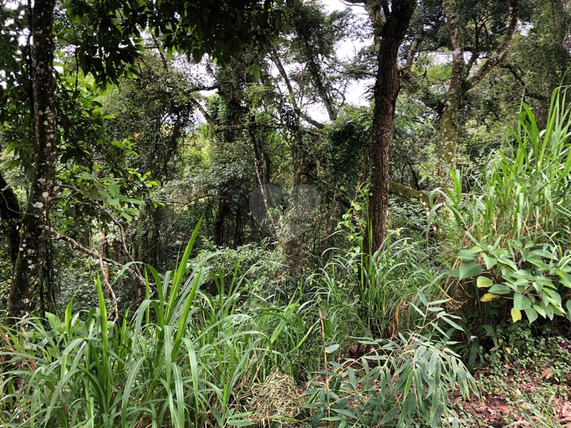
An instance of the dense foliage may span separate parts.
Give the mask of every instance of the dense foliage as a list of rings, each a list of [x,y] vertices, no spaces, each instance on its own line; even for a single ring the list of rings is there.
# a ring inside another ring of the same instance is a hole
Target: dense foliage
[[[31,3],[5,2],[0,5],[0,372],[0,425],[8,427],[138,427],[312,426],[316,427],[439,426],[563,426],[571,420],[569,323],[571,319],[571,106],[567,89],[571,11],[565,1],[408,1],[351,0],[344,11],[316,1],[72,1],[37,0]]]

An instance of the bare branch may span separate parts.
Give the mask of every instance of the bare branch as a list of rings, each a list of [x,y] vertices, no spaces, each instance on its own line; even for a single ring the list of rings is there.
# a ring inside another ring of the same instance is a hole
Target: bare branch
[[[273,51],[271,57],[272,60],[276,66],[285,83],[289,93],[289,97],[293,108],[296,114],[309,123],[317,128],[323,129],[325,125],[315,120],[308,115],[303,112],[298,106],[295,100],[295,93],[289,77],[277,52]]]
[[[418,49],[423,38],[423,33],[421,28],[416,31],[419,31],[413,40],[411,47],[408,53],[406,62],[402,68],[401,66],[401,70],[408,69],[410,69],[413,63],[414,59],[414,57],[418,51]]]
[[[115,260],[105,257],[93,250],[82,245],[78,242],[72,238],[67,236],[60,233],[55,229],[45,225],[40,225],[40,228],[52,234],[55,239],[62,240],[68,242],[74,249],[82,252],[96,259],[100,259],[106,263],[111,264],[120,268],[120,269],[124,269],[125,265]],[[138,272],[129,267],[128,270],[136,276],[139,281],[144,285],[145,283],[145,278],[141,276]]]
[[[365,2],[365,0],[340,0],[341,2],[347,6],[351,7],[356,6],[364,6]]]
[[[501,68],[507,69],[518,82],[525,90],[525,94],[531,97],[540,101],[545,101],[549,98],[542,94],[529,90],[527,85],[520,73],[514,65],[507,63],[505,63],[500,65]]]

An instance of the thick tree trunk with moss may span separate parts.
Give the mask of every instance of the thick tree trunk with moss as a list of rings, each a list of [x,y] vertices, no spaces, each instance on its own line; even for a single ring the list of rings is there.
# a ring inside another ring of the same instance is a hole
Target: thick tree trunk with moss
[[[55,180],[55,166],[57,157],[56,134],[55,80],[52,72],[54,55],[53,20],[55,0],[36,0],[32,12],[32,33],[33,45],[32,49],[34,110],[34,164],[27,208],[22,220],[21,240],[8,301],[8,316],[12,322],[34,311],[44,250],[44,233],[41,226],[46,224],[53,199]]]
[[[459,112],[466,93],[479,84],[488,73],[503,60],[513,39],[518,20],[518,0],[509,0],[509,21],[505,35],[495,51],[482,63],[474,74],[470,75],[470,67],[478,63],[478,54],[473,53],[473,57],[466,63],[464,58],[465,46],[465,26],[460,18],[460,8],[456,0],[443,0],[443,6],[447,21],[453,52],[452,69],[445,107],[440,118],[440,139],[438,149],[438,172],[441,188],[452,188],[452,178],[450,171],[456,169],[456,157],[459,134]]]
[[[464,86],[465,82],[464,74],[466,67],[463,56],[463,49],[458,49],[453,52],[453,57],[452,72],[446,101],[440,121],[440,141],[438,147],[438,174],[441,187],[446,188],[452,188],[452,178],[450,171],[456,169],[456,156],[459,133],[459,129],[458,116],[465,90]]]
[[[389,183],[389,157],[396,101],[399,93],[401,80],[398,64],[398,52],[407,30],[416,4],[415,0],[392,1],[392,10],[385,17],[384,26],[379,22],[377,16],[381,12],[369,7],[368,10],[374,25],[378,26],[382,25],[380,36],[380,45],[377,57],[378,68],[374,92],[373,124],[370,135],[368,161],[371,168],[371,195],[369,199],[369,219],[372,230],[372,240],[366,243],[366,248],[375,251],[380,247],[386,236],[386,221],[388,205]],[[375,8],[380,8],[382,4],[378,3]]]

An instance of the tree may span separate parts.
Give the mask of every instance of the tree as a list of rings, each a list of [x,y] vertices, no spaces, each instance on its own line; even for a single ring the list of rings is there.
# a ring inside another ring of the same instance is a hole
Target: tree
[[[369,217],[371,234],[366,247],[371,251],[376,251],[381,245],[385,239],[387,231],[386,221],[388,206],[389,184],[389,159],[396,100],[400,90],[399,49],[403,41],[417,2],[413,0],[403,0],[390,2],[368,1],[364,3],[374,28],[376,47],[378,44],[377,59],[377,71],[373,98],[374,102],[372,124],[369,143],[368,161],[371,169],[371,194],[369,200]]]
[[[69,22],[58,22],[62,38],[59,42],[75,47],[75,55],[85,72],[91,73],[101,82],[114,82],[122,75],[135,72],[134,62],[141,52],[141,28],[149,25],[152,32],[161,37],[169,49],[181,49],[195,59],[200,59],[207,51],[224,63],[244,44],[263,43],[271,38],[271,26],[275,15],[270,13],[271,1],[262,4],[252,0],[231,0],[218,3],[165,1],[159,7],[154,2],[106,1],[77,1],[65,3],[57,11],[53,0],[38,0],[30,7],[31,23],[30,33],[33,40],[31,52],[33,101],[30,108],[34,118],[33,167],[26,211],[22,220],[20,244],[9,297],[8,314],[13,320],[32,312],[35,307],[35,296],[39,294],[40,300],[46,295],[40,288],[42,284],[40,273],[44,265],[46,232],[51,230],[49,224],[50,209],[54,201],[58,146],[57,106],[55,96],[56,87],[53,68],[55,48],[54,19],[63,10],[72,20],[73,31],[69,31]],[[2,52],[3,63],[10,58]],[[3,21],[8,20],[8,14],[2,14]],[[1,66],[5,73],[7,67]]]
[[[490,72],[504,61],[515,34],[518,20],[518,0],[511,0],[504,2],[465,0],[426,0],[422,2],[414,23],[414,32],[409,42],[407,63],[403,68],[403,74],[406,81],[412,86],[426,106],[432,108],[438,116],[439,140],[437,145],[439,182],[442,187],[450,188],[452,179],[449,170],[455,170],[460,127],[460,111],[465,104],[468,93],[480,84]],[[446,91],[442,91],[442,86],[438,85],[432,90],[425,87],[420,79],[411,70],[415,57],[420,52],[439,52],[443,47],[451,53],[450,73]]]
[[[518,19],[518,0],[509,0],[509,21],[503,39],[494,52],[479,65],[475,73],[470,74],[471,68],[479,62],[481,53],[477,33],[474,47],[467,47],[466,26],[461,18],[459,5],[456,0],[443,0],[443,7],[446,15],[450,37],[452,53],[452,67],[445,105],[440,121],[440,142],[438,147],[439,159],[438,172],[442,188],[448,188],[452,186],[450,170],[456,170],[456,155],[459,133],[458,114],[466,93],[477,86],[491,70],[501,62],[506,55],[516,30]],[[465,55],[467,51],[471,51],[471,58],[466,62]],[[478,23],[476,23],[476,33],[478,30]]]
[[[49,224],[49,211],[53,203],[55,183],[55,168],[57,157],[57,124],[55,94],[55,79],[52,71],[54,56],[54,43],[53,28],[55,0],[36,0],[31,12],[32,21],[31,30],[33,41],[31,57],[32,61],[34,136],[33,144],[34,158],[34,165],[27,208],[22,220],[21,233],[18,256],[15,265],[8,303],[8,315],[10,319],[20,318],[31,312],[35,306],[35,294],[41,284],[40,273],[45,256],[44,247],[45,233],[41,225]]]

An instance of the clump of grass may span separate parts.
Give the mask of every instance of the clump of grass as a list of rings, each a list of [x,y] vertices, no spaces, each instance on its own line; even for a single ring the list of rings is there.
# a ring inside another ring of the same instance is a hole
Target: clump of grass
[[[358,358],[330,360],[325,370],[321,374],[319,381],[314,381],[307,407],[311,410],[313,427],[326,423],[331,427],[416,426],[446,426],[449,420],[457,422],[451,426],[458,426],[456,416],[449,399],[457,390],[463,398],[468,398],[475,389],[475,382],[457,354],[449,348],[453,343],[449,338],[452,333],[461,329],[456,323],[458,317],[446,313],[441,306],[445,301],[428,302],[424,297],[419,297],[424,306],[410,305],[420,314],[414,329],[397,334],[394,339],[379,339],[364,338],[358,339],[368,352]],[[335,348],[329,345],[325,350],[326,355],[333,353]]]
[[[492,154],[485,168],[483,177],[476,185],[472,192],[466,195],[462,191],[462,177],[458,171],[453,174],[454,189],[436,192],[443,202],[434,205],[433,213],[444,208],[451,214],[439,217],[445,223],[443,228],[449,240],[461,248],[468,242],[481,240],[488,236],[490,241],[496,241],[505,247],[513,240],[525,240],[538,243],[555,241],[567,245],[571,242],[571,194],[568,190],[571,183],[571,144],[569,140],[571,133],[571,109],[567,102],[567,89],[558,88],[553,92],[546,127],[541,131],[530,108],[524,103],[518,119],[518,127],[511,132],[510,147]]]
[[[415,301],[417,295],[420,290],[430,299],[440,299],[443,294],[438,285],[439,274],[437,264],[431,259],[424,243],[407,238],[399,238],[398,231],[392,231],[378,251],[372,255],[366,252],[352,253],[337,251],[326,265],[312,276],[310,280],[313,290],[329,303],[327,307],[332,308],[332,303],[337,303],[341,316],[352,326],[352,335],[359,335],[363,333],[377,337],[391,337],[413,325],[416,312],[411,309],[410,303]]]
[[[101,284],[98,283],[99,307],[90,311],[85,322],[80,321],[78,314],[72,315],[70,302],[63,320],[54,315],[48,315],[49,328],[45,328],[41,320],[34,318],[23,319],[14,329],[2,328],[4,369],[0,389],[4,398],[0,405],[3,426],[31,427],[42,426],[130,427],[141,426],[176,427],[214,425],[221,426],[244,419],[246,415],[239,412],[238,395],[244,384],[254,378],[268,351],[264,335],[256,329],[251,315],[237,312],[238,291],[234,290],[214,298],[200,292],[199,288],[206,276],[206,267],[196,262],[191,272],[187,272],[188,261],[198,231],[197,227],[175,271],[161,276],[154,269],[150,270],[154,280],[155,298],[150,299],[151,289],[147,282],[147,298],[133,314],[126,313],[118,324],[109,321]]]

